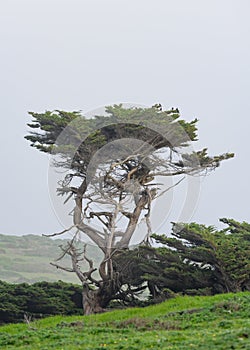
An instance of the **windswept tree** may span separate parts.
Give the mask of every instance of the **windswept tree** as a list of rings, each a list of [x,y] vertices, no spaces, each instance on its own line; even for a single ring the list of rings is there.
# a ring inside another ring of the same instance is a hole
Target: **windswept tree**
[[[100,312],[113,298],[124,298],[140,288],[133,289],[122,279],[121,274],[115,267],[113,260],[114,254],[128,247],[142,218],[146,223],[147,231],[141,241],[148,242],[152,230],[150,218],[152,204],[160,195],[168,190],[161,185],[161,177],[176,177],[175,186],[187,175],[195,175],[204,174],[218,167],[223,160],[234,156],[228,153],[217,156],[208,156],[206,148],[200,151],[190,151],[190,145],[197,140],[197,119],[188,122],[180,118],[179,109],[163,110],[160,104],[147,108],[125,108],[120,104],[106,108],[104,115],[96,115],[88,119],[79,112],[49,111],[42,113],[29,112],[33,119],[29,125],[33,130],[26,138],[32,146],[43,152],[54,155],[54,166],[64,168],[68,171],[57,187],[58,195],[67,196],[65,202],[73,199],[74,206],[72,227],[76,232],[71,242],[64,248],[62,256],[69,254],[72,260],[72,267],[66,269],[76,273],[83,285],[83,304],[85,314]],[[79,233],[84,233],[103,253],[104,257],[98,268],[99,278],[94,278],[93,272],[97,270],[84,250],[79,252],[75,244]],[[83,258],[88,264],[88,270],[83,271],[79,264]],[[58,268],[66,268],[58,264]]]
[[[197,294],[211,294],[231,292],[250,291],[250,224],[245,222],[241,223],[231,219],[224,218],[219,220],[227,225],[226,229],[217,230],[212,226],[207,226],[195,223],[186,224],[174,223],[171,235],[152,235],[153,240],[158,243],[158,247],[147,247],[143,246],[116,256],[117,264],[119,267],[120,261],[130,261],[125,271],[130,281],[131,286],[137,285],[138,280],[140,284],[148,283],[152,299],[157,300],[165,299],[169,294],[169,290],[176,293]]]

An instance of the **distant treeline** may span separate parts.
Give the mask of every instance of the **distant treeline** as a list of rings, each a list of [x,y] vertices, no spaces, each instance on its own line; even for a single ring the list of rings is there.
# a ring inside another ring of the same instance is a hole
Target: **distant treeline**
[[[81,286],[76,285],[60,281],[51,283],[47,282],[38,282],[31,285],[26,283],[18,284],[10,284],[6,282],[0,281],[0,324],[20,322],[24,321],[24,317],[31,318],[32,320],[52,315],[71,315],[82,314],[82,301]]]

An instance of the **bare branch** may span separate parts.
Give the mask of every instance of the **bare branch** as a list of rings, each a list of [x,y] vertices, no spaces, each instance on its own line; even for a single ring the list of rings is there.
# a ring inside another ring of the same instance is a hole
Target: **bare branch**
[[[140,216],[143,209],[144,209],[148,202],[148,195],[145,191],[141,196],[130,218],[129,217],[129,222],[122,238],[119,242],[116,243],[115,247],[120,249],[128,246],[128,245],[135,230]]]
[[[163,195],[170,190],[182,182],[185,178],[186,177],[182,177],[180,180],[173,185],[169,187],[165,190],[163,191],[157,196],[154,198],[158,198]]]
[[[64,233],[68,232],[74,228],[78,227],[76,226],[78,225],[73,225],[68,228],[60,232],[55,233],[51,234],[42,234],[42,236],[48,237],[52,237],[64,234]]]
[[[77,231],[73,238],[72,238],[70,242],[67,242],[67,247],[63,247],[62,245],[59,246],[63,252],[56,260],[57,261],[61,260],[66,254],[69,254],[70,249],[73,247],[76,235],[77,235],[78,231]]]
[[[68,272],[76,272],[74,270],[60,265],[50,262],[50,265],[55,266],[55,267]]]

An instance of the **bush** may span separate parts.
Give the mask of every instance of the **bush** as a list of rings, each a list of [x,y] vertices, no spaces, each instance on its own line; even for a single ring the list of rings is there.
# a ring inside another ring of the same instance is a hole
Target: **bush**
[[[52,315],[56,315],[60,314],[69,315],[82,314],[82,291],[81,286],[71,284],[60,281],[52,283],[46,282],[40,282],[30,285],[25,283],[19,284],[11,284],[1,281],[0,282],[0,323],[8,323],[21,322],[24,318],[24,314],[30,315],[34,319]]]

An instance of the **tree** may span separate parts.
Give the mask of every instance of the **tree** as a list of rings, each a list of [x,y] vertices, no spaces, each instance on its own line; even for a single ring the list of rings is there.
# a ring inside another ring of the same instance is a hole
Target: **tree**
[[[134,283],[134,278],[142,283],[148,282],[152,299],[165,299],[170,290],[173,292],[190,294],[212,294],[230,292],[237,292],[246,290],[250,291],[250,226],[247,222],[240,223],[234,220],[225,218],[219,220],[228,225],[225,229],[218,231],[213,227],[194,223],[188,224],[180,224],[174,223],[171,236],[153,234],[152,237],[161,247],[156,248],[150,247],[141,247],[134,251],[130,251],[121,257],[117,257],[118,265],[121,258],[124,260],[133,261],[130,273],[130,280]]]
[[[160,103],[150,108],[124,108],[121,104],[107,107],[104,115],[87,118],[79,112],[49,111],[42,113],[29,112],[33,119],[29,126],[36,131],[32,132],[25,138],[30,141],[32,146],[43,152],[54,154],[54,165],[69,170],[57,190],[59,195],[67,195],[66,202],[73,197],[74,203],[72,228],[77,230],[72,240],[63,250],[61,258],[66,254],[70,255],[72,262],[72,268],[66,268],[58,264],[56,266],[76,273],[83,286],[83,304],[85,314],[100,312],[113,298],[124,298],[134,292],[128,285],[122,286],[121,274],[114,270],[113,258],[114,254],[128,247],[141,219],[146,220],[147,230],[143,241],[148,243],[151,230],[150,217],[152,202],[169,189],[162,189],[158,179],[165,176],[176,176],[178,180],[175,185],[182,181],[178,176],[183,175],[191,175],[205,173],[218,167],[221,161],[233,157],[233,153],[228,153],[212,157],[208,156],[206,148],[200,151],[189,151],[189,147],[197,138],[197,119],[188,122],[180,118],[179,109],[174,109],[163,111]],[[93,274],[97,269],[93,264],[92,260],[87,257],[86,250],[80,251],[75,245],[79,232],[83,233],[100,248],[104,256],[98,269],[99,277],[94,279]],[[90,268],[83,272],[79,264],[83,258]],[[65,230],[57,234],[62,234]]]

